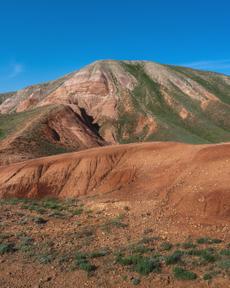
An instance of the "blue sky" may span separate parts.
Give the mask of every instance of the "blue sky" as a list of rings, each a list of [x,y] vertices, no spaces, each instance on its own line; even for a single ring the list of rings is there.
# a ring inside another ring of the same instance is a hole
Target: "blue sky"
[[[96,60],[103,59],[114,59],[149,60],[164,63],[190,66],[199,69],[212,70],[230,75],[230,0],[224,0],[134,0],[118,0],[114,1],[94,0],[12,0],[1,0],[0,5],[0,92],[18,89],[28,85],[53,79],[82,67]]]

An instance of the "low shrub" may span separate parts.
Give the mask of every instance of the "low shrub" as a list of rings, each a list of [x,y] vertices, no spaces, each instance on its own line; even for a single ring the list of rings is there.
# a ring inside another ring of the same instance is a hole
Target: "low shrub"
[[[177,279],[182,280],[195,280],[197,278],[197,274],[193,272],[187,270],[181,267],[175,267],[173,270],[174,277]]]
[[[230,268],[230,259],[224,259],[226,260],[222,260],[217,263],[218,267],[220,267],[222,269],[229,270]]]
[[[161,250],[166,251],[168,251],[172,249],[173,246],[174,245],[169,242],[163,242],[163,244],[162,242],[160,246]]]
[[[103,231],[110,232],[111,228],[115,227],[118,228],[126,228],[128,225],[127,224],[122,222],[123,218],[123,215],[120,215],[116,217],[116,218],[108,220],[108,221],[101,225],[101,228]]]
[[[166,265],[170,265],[177,264],[179,262],[181,262],[181,259],[184,253],[182,252],[184,251],[178,250],[174,251],[176,252],[172,252],[174,253],[168,256],[166,256],[165,261]]]
[[[88,260],[88,254],[80,252],[78,252],[75,257],[75,263],[78,268],[87,272],[91,272],[96,270],[96,266],[91,264]]]
[[[3,243],[1,244],[0,245],[0,255],[2,255],[8,253],[12,253],[16,251],[15,245],[12,243]]]
[[[18,250],[22,251],[23,252],[30,252],[32,248],[33,243],[33,239],[31,237],[25,236],[23,237],[21,237],[19,245],[17,245]]]
[[[83,208],[79,208],[75,210],[71,213],[74,215],[78,215],[78,216],[82,214],[83,212]]]
[[[230,256],[230,250],[228,249],[224,249],[220,251],[220,254],[224,256]]]
[[[149,257],[144,257],[140,255],[136,255],[126,256],[118,255],[116,261],[118,263],[125,266],[129,266],[132,265],[133,270],[138,273],[143,275],[147,275],[152,272],[160,272],[161,268],[161,266],[160,262],[157,258]]]
[[[134,271],[138,272],[138,273],[143,275],[147,275],[152,272],[160,272],[161,268],[160,263],[158,259],[145,257],[141,257],[134,265]]]
[[[148,252],[152,250],[151,249],[142,244],[138,244],[136,245],[132,245],[129,249],[132,253],[139,254],[143,254]]]
[[[203,279],[207,281],[207,280],[211,280],[213,277],[211,273],[206,273],[203,275]]]
[[[139,285],[141,281],[140,278],[135,277],[135,279],[134,277],[131,281],[133,285]]]
[[[53,198],[47,198],[49,199],[45,199],[42,201],[42,205],[44,208],[56,210],[63,210],[63,206],[61,202],[57,199]]]
[[[201,237],[203,238],[199,238],[195,241],[199,244],[218,244],[222,242],[222,240],[214,238],[213,239],[208,237]]]
[[[38,255],[37,254],[36,258],[40,264],[47,264],[51,263],[54,259],[55,258],[53,254],[45,253],[44,254]]]

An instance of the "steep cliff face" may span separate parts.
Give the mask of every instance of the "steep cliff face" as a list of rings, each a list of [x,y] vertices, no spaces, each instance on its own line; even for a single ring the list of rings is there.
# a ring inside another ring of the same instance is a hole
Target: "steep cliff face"
[[[0,137],[6,141],[8,137],[14,138],[15,131],[7,126],[6,121],[7,117],[18,119],[22,115],[29,113],[32,122],[36,111],[49,110],[48,106],[59,105],[66,106],[67,111],[72,111],[69,116],[65,115],[68,120],[63,121],[60,112],[50,123],[55,129],[60,126],[64,134],[75,131],[73,139],[63,136],[61,144],[64,148],[77,150],[99,145],[150,141],[160,140],[165,141],[177,141],[191,143],[213,143],[230,141],[230,77],[210,72],[203,72],[186,68],[158,64],[153,62],[137,61],[98,61],[78,71],[67,75],[55,81],[29,87],[7,96],[1,97],[0,112]],[[80,129],[75,117],[70,116],[72,112],[82,119],[85,128]],[[81,138],[87,138],[87,145],[78,144]],[[52,136],[47,136],[48,142],[53,144]],[[12,120],[18,126],[17,120]],[[38,155],[33,151],[34,157]],[[40,153],[39,156],[48,155]]]

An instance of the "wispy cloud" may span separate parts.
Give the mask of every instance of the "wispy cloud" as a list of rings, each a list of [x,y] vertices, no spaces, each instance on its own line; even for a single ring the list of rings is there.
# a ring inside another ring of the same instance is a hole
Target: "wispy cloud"
[[[187,63],[183,63],[179,65],[189,67],[196,69],[200,69],[215,70],[221,70],[230,69],[230,59],[226,59],[222,60],[212,60],[198,61]]]
[[[10,72],[9,71],[8,78],[12,78],[11,79],[16,77],[24,71],[24,66],[22,64],[18,63],[13,63],[10,68],[11,71]]]

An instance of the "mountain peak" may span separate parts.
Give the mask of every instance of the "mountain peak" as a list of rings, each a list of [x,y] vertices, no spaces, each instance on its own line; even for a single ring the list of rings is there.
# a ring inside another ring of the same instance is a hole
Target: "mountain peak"
[[[4,140],[0,145],[6,149],[7,145],[15,145],[22,134],[27,135],[42,123],[43,130],[36,132],[53,145],[57,145],[64,149],[73,149],[78,150],[83,148],[112,143],[124,143],[150,141],[156,140],[177,141],[192,143],[203,143],[224,142],[230,140],[230,116],[229,112],[230,100],[230,77],[218,74],[205,72],[181,67],[160,64],[148,61],[121,60],[100,60],[54,81],[31,86],[13,93],[0,96],[0,112],[1,116],[0,132]],[[26,133],[24,127],[17,124],[15,129],[7,127],[10,117],[27,122],[29,118],[34,123]],[[53,110],[52,115],[58,115],[50,117],[49,111],[49,107],[66,107],[70,109]],[[77,146],[67,143],[71,137],[77,137]],[[72,127],[67,136],[65,132],[64,123]],[[62,129],[58,129],[53,119],[57,120]],[[40,155],[46,155],[42,148]],[[52,138],[52,134],[60,136]],[[60,114],[64,118],[62,122]],[[83,134],[88,136],[83,138]],[[24,141],[29,145],[27,140]]]

